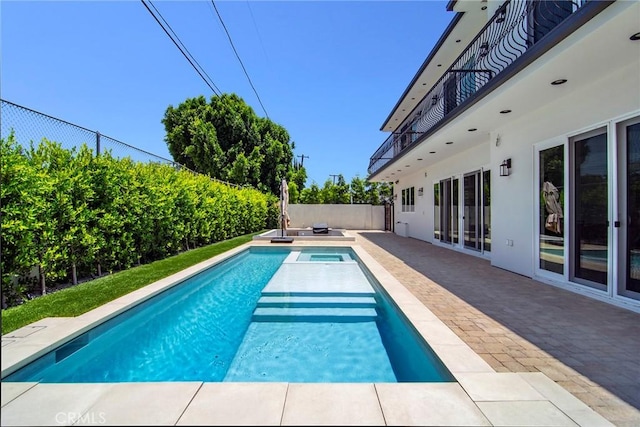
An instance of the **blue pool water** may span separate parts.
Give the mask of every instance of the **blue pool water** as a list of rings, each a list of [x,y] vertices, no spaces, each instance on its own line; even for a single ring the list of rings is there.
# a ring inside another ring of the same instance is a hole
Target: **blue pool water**
[[[408,382],[453,381],[453,377],[431,350],[403,319],[350,248],[305,249],[292,261],[290,249],[254,247],[200,273],[98,326],[6,377],[2,381],[32,381],[64,383],[99,382],[201,381],[212,382],[234,381],[243,382],[270,381],[293,382]],[[279,271],[277,278],[286,278],[286,267],[295,268],[300,281],[308,280],[300,272],[313,268],[335,275],[335,267],[354,268],[357,264],[372,286],[373,294],[307,293],[274,291],[272,278]],[[285,310],[287,316],[281,317],[268,310]],[[261,318],[257,315],[260,310],[266,310]]]

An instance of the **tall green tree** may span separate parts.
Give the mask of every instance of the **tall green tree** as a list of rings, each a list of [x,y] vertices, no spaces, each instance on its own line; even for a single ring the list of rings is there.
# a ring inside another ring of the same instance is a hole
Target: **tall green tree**
[[[378,205],[382,204],[386,200],[390,200],[393,194],[391,185],[389,183],[385,183],[371,182],[367,181],[365,186],[366,186],[366,203],[374,205]]]
[[[0,206],[1,222],[0,245],[2,252],[0,259],[0,269],[2,273],[2,306],[21,303],[26,288],[25,284],[15,285],[19,278],[28,276],[33,265],[37,265],[39,242],[52,236],[53,226],[51,222],[42,223],[48,215],[44,199],[51,189],[46,175],[39,173],[31,164],[27,158],[24,151],[16,142],[12,132],[7,139],[0,139]]]
[[[90,209],[95,195],[91,177],[94,166],[94,155],[86,145],[82,145],[76,154],[75,148],[69,152],[58,146],[56,153],[65,160],[56,171],[54,184],[58,190],[57,217],[59,230],[66,230],[61,235],[62,243],[68,255],[68,259],[71,263],[71,277],[73,286],[78,283],[77,270],[78,265],[88,264],[95,260],[96,246],[95,212]],[[66,153],[71,153],[67,160]]]
[[[351,185],[351,189],[352,203],[358,204],[369,203],[369,200],[367,196],[366,187],[366,181],[357,176],[352,178]]]
[[[130,158],[118,159],[113,157],[111,151],[106,150],[94,159],[92,182],[94,197],[89,208],[94,212],[93,216],[96,242],[95,247],[96,252],[95,256],[96,268],[98,276],[102,276],[102,267],[121,269],[133,265],[135,250],[133,229],[139,220],[132,208],[138,209],[139,204],[135,189],[132,175],[133,163]]]
[[[299,193],[298,187],[295,181],[292,181],[288,183],[289,196],[289,203],[292,204],[296,204],[300,202],[300,191]]]
[[[366,181],[357,176],[353,178],[350,184],[347,184],[342,175],[337,175],[338,179],[335,183],[329,178],[325,183],[321,189],[315,181],[311,185],[311,186],[300,191],[297,201],[291,203],[314,204],[362,204],[360,203],[375,205],[383,204],[385,200],[389,200],[392,196],[392,187],[387,183],[381,183]]]
[[[343,175],[339,173],[335,188],[336,186],[335,193],[336,198],[334,203],[343,204],[347,204],[351,203],[350,185],[346,181]]]
[[[33,265],[37,265],[39,276],[40,290],[42,294],[46,293],[46,279],[54,279],[66,276],[66,268],[65,261],[68,257],[69,241],[63,242],[61,238],[61,221],[67,218],[69,202],[66,185],[61,186],[65,170],[72,161],[73,152],[63,149],[59,143],[44,139],[36,146],[32,143],[27,154],[27,159],[35,171],[38,184],[32,195],[34,203],[34,226],[32,230],[34,239],[33,243],[34,253]]]
[[[321,203],[326,204],[349,204],[351,200],[349,184],[347,184],[342,174],[337,175],[337,182],[335,183],[330,179],[326,180],[323,187],[320,192]]]
[[[298,190],[300,191],[305,188],[305,184],[307,179],[307,174],[305,169],[299,165],[295,165],[290,171],[287,178],[288,182],[290,183],[294,182],[296,185]]]
[[[165,127],[166,134],[165,141],[174,160],[197,172],[205,174],[217,179],[240,185],[250,185],[262,191],[278,194],[281,180],[293,172],[293,150],[295,146],[285,128],[267,118],[258,117],[250,106],[236,94],[223,94],[211,97],[209,102],[202,96],[187,99],[176,107],[169,106],[162,121]],[[299,189],[304,185],[304,181],[299,183],[300,177],[306,178],[306,172],[294,172]]]
[[[321,191],[317,183],[313,181],[310,187],[303,189],[300,193],[299,202],[305,204],[319,204],[323,203],[320,193]]]

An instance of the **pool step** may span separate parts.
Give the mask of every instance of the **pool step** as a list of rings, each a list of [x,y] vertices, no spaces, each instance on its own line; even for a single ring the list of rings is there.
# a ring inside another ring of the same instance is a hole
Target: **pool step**
[[[377,315],[375,308],[355,308],[333,307],[259,307],[255,309],[252,317],[252,321],[259,322],[353,322],[372,321],[376,319]]]
[[[298,308],[302,307],[313,308],[327,307],[342,308],[376,308],[376,302],[374,298],[370,296],[290,296],[286,295],[280,296],[263,295],[257,303],[257,307],[285,307]]]

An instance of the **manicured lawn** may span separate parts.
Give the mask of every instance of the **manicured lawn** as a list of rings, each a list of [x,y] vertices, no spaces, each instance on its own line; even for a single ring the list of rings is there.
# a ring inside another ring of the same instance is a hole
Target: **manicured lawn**
[[[89,311],[117,298],[226,251],[251,241],[253,236],[259,233],[255,233],[219,242],[205,247],[194,249],[184,253],[148,264],[139,266],[94,280],[31,300],[19,306],[2,310],[2,335],[47,317],[74,317]]]

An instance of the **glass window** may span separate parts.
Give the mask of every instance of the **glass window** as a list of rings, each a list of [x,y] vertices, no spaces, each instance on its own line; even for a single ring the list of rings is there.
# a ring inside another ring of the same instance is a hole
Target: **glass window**
[[[483,173],[483,201],[482,205],[483,213],[483,250],[487,252],[491,251],[491,207],[490,203],[491,195],[490,190],[491,186],[490,175],[490,170],[485,170]]]
[[[606,129],[572,139],[575,163],[573,174],[573,187],[574,191],[572,223],[573,228],[572,251],[572,274],[574,279],[584,280],[585,284],[606,290],[608,270],[608,187],[607,154],[607,138]]]
[[[440,240],[441,231],[440,230],[440,187],[439,183],[435,183],[434,186],[434,239]]]
[[[402,190],[402,212],[415,212],[415,207],[414,198],[415,192],[414,187],[410,187]]]
[[[640,299],[640,116],[622,124],[618,134],[621,139],[624,156],[622,164],[624,168],[621,182],[623,186],[623,194],[621,198],[622,205],[620,211],[625,214],[621,216],[622,222],[623,243],[620,260],[623,264],[622,269],[625,278],[622,285],[619,289],[619,293],[632,298]]]
[[[561,145],[539,152],[539,185],[540,203],[539,222],[540,226],[539,233],[539,268],[560,274],[564,273],[565,256],[564,251],[564,202],[565,196],[564,173],[564,147]]]
[[[406,200],[406,191],[404,188],[402,191],[401,197],[402,195],[402,201],[401,208],[402,212],[405,212],[406,210],[407,201]]]
[[[464,246],[469,249],[477,250],[481,250],[480,231],[479,224],[481,224],[480,181],[480,171],[465,174],[463,181],[464,225],[463,229],[464,235]]]
[[[459,213],[458,215],[459,207],[459,179],[455,177],[452,181],[452,194],[451,225],[452,240],[456,245],[459,241],[459,234],[458,229]]]

